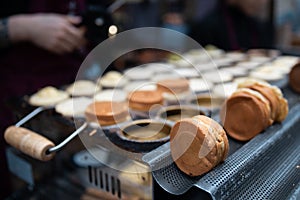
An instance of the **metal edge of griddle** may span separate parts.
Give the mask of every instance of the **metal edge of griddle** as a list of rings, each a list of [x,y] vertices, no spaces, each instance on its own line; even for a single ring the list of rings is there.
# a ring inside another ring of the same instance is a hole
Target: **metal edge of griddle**
[[[264,155],[268,150],[276,148],[276,146],[292,136],[287,136],[288,132],[300,119],[300,105],[295,105],[291,110],[285,121],[281,124],[276,124],[271,127],[264,132],[260,134],[247,143],[234,153],[223,163],[207,174],[198,181],[194,186],[209,193],[213,199],[228,199],[225,197],[232,197],[232,193],[236,190],[243,187],[248,187],[247,184],[249,184],[249,179],[252,179],[260,168],[265,165],[264,161],[266,162],[270,161],[270,158],[264,159]],[[286,162],[284,160],[280,162]]]

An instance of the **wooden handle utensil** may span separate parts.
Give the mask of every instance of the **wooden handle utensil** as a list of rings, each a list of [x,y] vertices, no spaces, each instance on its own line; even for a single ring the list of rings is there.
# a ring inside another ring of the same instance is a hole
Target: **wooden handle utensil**
[[[55,146],[54,143],[39,134],[32,131],[28,129],[21,127],[13,126],[11,126],[7,128],[5,132],[4,137],[7,143],[26,154],[34,158],[42,161],[46,161],[50,160],[54,157],[54,153],[47,153],[47,150]]]

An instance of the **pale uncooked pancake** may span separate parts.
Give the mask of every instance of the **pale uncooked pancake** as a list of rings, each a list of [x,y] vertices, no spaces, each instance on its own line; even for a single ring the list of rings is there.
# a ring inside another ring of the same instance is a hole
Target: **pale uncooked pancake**
[[[228,82],[230,83],[219,84],[215,86],[214,87],[212,91],[214,92],[212,92],[214,96],[223,98],[227,98],[233,94],[237,89],[237,84],[233,82]]]
[[[178,76],[186,78],[193,78],[200,77],[200,72],[194,68],[182,68],[180,69],[175,69],[174,71],[177,75],[178,73]]]
[[[226,57],[224,57],[220,58],[211,60],[218,66],[219,66],[219,67],[232,65],[232,64],[234,60],[230,58]]]
[[[111,89],[107,90],[104,90],[98,93],[94,96],[94,100],[97,101],[110,101],[121,102],[125,101],[127,97],[127,93],[125,91],[116,89],[115,90]]]
[[[246,59],[246,54],[245,54],[241,52],[227,52],[226,55],[226,57],[230,58],[235,62],[242,61]]]
[[[271,61],[272,58],[264,56],[254,56],[250,58],[250,61],[255,62],[257,62],[261,64],[264,63]]]
[[[241,67],[235,66],[231,67],[227,67],[220,70],[230,74],[235,77],[242,77],[247,75],[248,73],[247,69]]]
[[[262,80],[269,81],[277,81],[283,78],[284,76],[284,74],[278,71],[276,71],[272,68],[257,68],[257,69],[251,72],[250,73],[250,77],[251,77]]]
[[[257,70],[266,71],[275,71],[282,74],[288,74],[290,72],[291,68],[289,66],[283,65],[276,65],[269,63],[271,64],[265,64],[261,66],[258,68],[257,69]]]
[[[187,99],[191,94],[191,92],[189,91],[181,93],[176,94],[166,93],[164,93],[162,94],[164,99],[167,101],[173,102],[174,100],[174,102],[177,101],[182,101]]]
[[[180,75],[175,73],[175,71],[169,71],[169,73],[158,74],[152,77],[151,80],[151,81],[155,82],[167,79],[175,79],[180,78]]]
[[[146,68],[146,67],[136,66],[138,67],[131,68],[124,71],[124,76],[130,80],[136,81],[145,80],[149,80],[153,75],[153,71]]]
[[[211,82],[216,84],[219,83],[227,82],[232,80],[233,78],[234,77],[230,74],[226,72],[218,70],[213,70],[215,71],[210,71],[202,74],[203,79],[207,81],[207,82]]]
[[[192,66],[190,62],[184,59],[181,59],[177,60],[170,60],[169,62],[178,68],[188,68]]]
[[[87,106],[92,103],[93,100],[91,98],[83,97],[73,97],[75,98],[68,99],[57,104],[55,107],[56,112],[57,112],[63,115],[63,116],[72,117],[84,117],[84,113]]]
[[[156,86],[154,82],[148,81],[133,81],[135,82],[131,82],[125,85],[124,89],[126,92],[130,92],[138,90],[148,90],[152,91],[156,90],[157,87]]]
[[[260,64],[259,62],[247,61],[243,61],[238,63],[237,62],[236,66],[239,67],[250,70],[258,67]]]
[[[293,67],[295,65],[296,65],[299,60],[299,58],[297,57],[283,57],[279,58],[273,61],[272,64],[274,67],[275,68],[282,71],[289,73]]]
[[[282,53],[278,50],[274,49],[250,49],[247,51],[247,55],[250,57],[264,57],[268,58],[273,59],[279,56]]]
[[[212,88],[212,84],[211,83],[204,80],[200,78],[196,79],[191,79],[189,80],[191,92],[192,91],[197,93],[198,92],[204,92],[208,91]]]
[[[195,49],[191,50],[183,54],[183,59],[191,63],[201,63],[209,61],[211,59],[208,55],[204,49]]]
[[[153,73],[157,74],[161,74],[168,73],[174,69],[175,69],[175,66],[173,64],[169,63],[148,63],[150,64],[146,64],[145,67],[147,70],[151,70]]]
[[[218,58],[222,57],[225,53],[225,51],[220,49],[208,49],[207,52],[208,53],[210,57],[214,58]]]
[[[70,95],[75,96],[91,96],[93,95],[100,90],[100,87],[95,84],[94,82],[87,80],[79,80],[73,83],[73,84],[66,88],[66,90]]]
[[[55,87],[49,86],[39,90],[39,91],[31,96],[29,100],[29,103],[34,106],[52,106],[68,98],[69,98],[69,94],[67,92],[60,90],[56,89]]]
[[[120,88],[124,86],[128,81],[122,74],[116,71],[110,71],[108,72],[98,80],[98,82],[102,87],[107,88]]]
[[[210,61],[211,62],[198,63],[195,65],[193,66],[199,71],[206,71],[214,69],[218,70],[217,69],[217,65],[214,63]]]
[[[274,65],[283,65],[287,66],[291,68],[296,64],[299,62],[299,57],[295,56],[280,56],[276,58],[273,62]]]

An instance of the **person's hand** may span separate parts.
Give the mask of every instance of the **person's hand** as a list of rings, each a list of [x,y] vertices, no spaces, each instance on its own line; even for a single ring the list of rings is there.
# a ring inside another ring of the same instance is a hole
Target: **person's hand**
[[[69,53],[84,46],[86,42],[84,37],[85,29],[82,27],[79,28],[74,26],[81,22],[81,17],[63,15],[57,14],[32,14],[30,15],[19,15],[10,17],[9,22],[9,36],[11,40],[15,42],[22,41],[29,41],[40,47],[52,52],[59,54]]]

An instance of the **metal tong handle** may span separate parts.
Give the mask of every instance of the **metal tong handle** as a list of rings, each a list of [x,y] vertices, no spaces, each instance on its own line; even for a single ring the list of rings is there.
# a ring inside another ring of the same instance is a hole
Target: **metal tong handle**
[[[89,125],[86,122],[83,124],[75,131],[70,135],[63,141],[59,144],[53,147],[49,148],[46,152],[46,154],[50,154],[58,151],[61,149],[67,144],[80,133]]]
[[[50,109],[50,107],[39,107],[35,109],[34,110],[19,121],[15,124],[16,127],[20,127],[28,121],[34,117],[41,112],[45,110]]]

